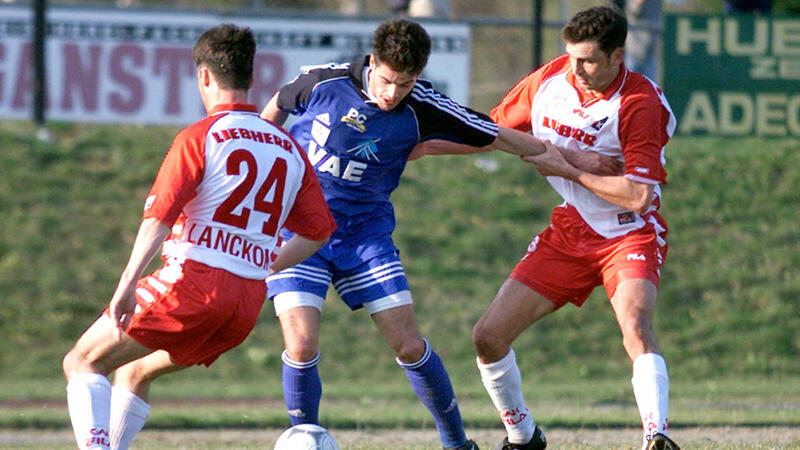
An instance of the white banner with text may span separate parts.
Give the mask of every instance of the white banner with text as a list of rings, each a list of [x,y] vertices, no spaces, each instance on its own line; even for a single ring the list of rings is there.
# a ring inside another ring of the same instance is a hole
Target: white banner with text
[[[254,70],[255,82],[250,94],[250,102],[261,108],[280,87],[293,79],[304,65],[347,61],[370,52],[372,32],[379,22],[371,21],[324,19],[309,20],[287,17],[242,17],[201,13],[84,8],[51,7],[47,13],[45,58],[46,74],[46,118],[53,121],[131,123],[173,125],[189,124],[205,116],[197,89],[192,49],[197,38],[207,29],[224,22],[252,28],[258,43]],[[0,6],[0,119],[31,119],[33,106],[33,25],[31,9],[15,6]],[[467,24],[424,23],[433,43],[432,53],[423,77],[433,82],[438,89],[464,105],[469,103],[470,31]]]

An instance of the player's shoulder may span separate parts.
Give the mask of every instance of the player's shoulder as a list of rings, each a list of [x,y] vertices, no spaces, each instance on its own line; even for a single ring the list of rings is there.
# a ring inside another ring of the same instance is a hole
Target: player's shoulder
[[[665,101],[664,92],[653,80],[637,72],[627,71],[626,76],[625,84],[619,93],[623,96],[623,101],[627,103],[634,102],[638,103],[642,102],[650,104],[659,104]]]
[[[175,142],[182,142],[194,140],[205,140],[206,137],[213,124],[225,116],[228,112],[222,112],[208,116],[189,125],[184,128],[177,133],[175,138]]]
[[[420,78],[416,80],[414,86],[408,95],[407,100],[411,106],[418,109],[423,108],[434,109],[442,111],[459,111],[467,107],[450,98],[447,94],[441,92],[434,87],[433,83],[428,80]]]
[[[304,78],[318,82],[338,78],[348,77],[350,70],[350,63],[342,63],[330,62],[325,64],[301,66],[300,73],[296,79]]]

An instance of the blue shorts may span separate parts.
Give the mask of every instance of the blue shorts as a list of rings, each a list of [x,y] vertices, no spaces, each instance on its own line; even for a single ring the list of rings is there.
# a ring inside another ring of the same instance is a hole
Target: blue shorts
[[[296,266],[272,275],[267,279],[268,293],[271,299],[276,295],[287,292],[305,292],[324,299],[331,283],[344,302],[353,310],[359,309],[366,303],[381,299],[396,293],[409,290],[408,282],[397,250],[392,247],[391,251],[366,259],[355,267],[347,268],[338,267],[334,260],[327,259],[322,255],[326,252],[321,251]]]

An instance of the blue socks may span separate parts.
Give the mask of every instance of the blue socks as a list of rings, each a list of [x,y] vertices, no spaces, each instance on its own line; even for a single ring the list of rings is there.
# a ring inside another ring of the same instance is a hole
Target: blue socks
[[[405,370],[413,391],[432,414],[443,446],[447,448],[460,447],[466,442],[466,438],[459,409],[448,374],[440,358],[432,349],[426,339],[424,355],[417,362],[406,364],[398,362]],[[293,361],[284,350],[282,355],[283,365],[282,382],[285,401],[292,426],[307,423],[318,424],[319,407],[322,393],[321,381],[317,368],[319,354],[309,362],[301,363]]]
[[[465,444],[466,438],[459,409],[448,374],[440,358],[432,349],[427,340],[425,340],[425,352],[419,361],[407,364],[401,363],[398,359],[398,364],[404,368],[413,390],[422,403],[428,408],[432,415],[439,433],[442,445],[446,448],[452,448],[459,447]]]
[[[282,384],[285,402],[292,426],[309,423],[318,425],[318,416],[322,390],[321,382],[317,367],[319,359],[319,353],[310,361],[302,363],[292,360],[284,350],[282,354],[283,365],[282,376]]]

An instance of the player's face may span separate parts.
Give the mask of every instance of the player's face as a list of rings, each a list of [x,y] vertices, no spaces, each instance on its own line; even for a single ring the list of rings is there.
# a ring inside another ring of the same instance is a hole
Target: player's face
[[[375,100],[379,108],[385,111],[389,111],[396,107],[412,90],[419,75],[405,73],[396,71],[386,64],[379,63],[371,56],[370,61],[371,70],[368,77],[368,87],[370,94]]]
[[[619,73],[624,54],[623,49],[617,48],[609,55],[602,51],[596,41],[584,41],[575,43],[566,43],[565,48],[570,60],[571,67],[574,72],[577,88],[583,91],[589,91],[600,92],[604,90],[612,83]]]

